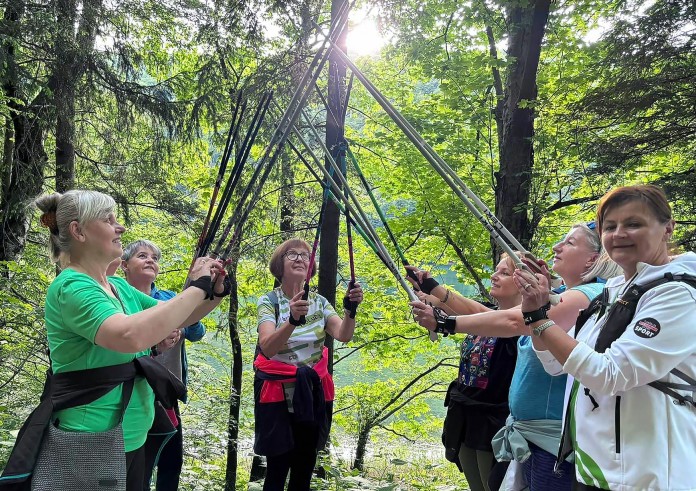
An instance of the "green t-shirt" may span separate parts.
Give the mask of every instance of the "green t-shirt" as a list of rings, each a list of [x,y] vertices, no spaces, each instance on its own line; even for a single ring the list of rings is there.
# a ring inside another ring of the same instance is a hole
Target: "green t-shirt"
[[[45,307],[45,321],[53,371],[59,373],[121,364],[149,354],[148,350],[137,353],[120,353],[93,344],[97,331],[107,318],[117,313],[133,314],[157,305],[158,301],[132,287],[123,278],[109,277],[108,281],[115,287],[121,301],[107,294],[95,280],[89,276],[67,268],[53,281],[48,290]],[[118,386],[104,396],[89,404],[56,412],[54,416],[60,420],[60,428],[69,431],[100,432],[113,428],[118,424],[121,406],[122,386]],[[135,381],[133,392],[123,420],[123,432],[126,452],[138,449],[143,445],[154,418],[154,395],[146,380],[138,375]]]

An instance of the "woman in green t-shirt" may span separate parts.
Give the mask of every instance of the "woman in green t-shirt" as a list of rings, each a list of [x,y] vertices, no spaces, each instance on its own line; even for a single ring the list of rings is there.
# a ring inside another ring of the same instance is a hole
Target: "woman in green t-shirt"
[[[95,191],[72,190],[63,194],[55,193],[39,197],[35,203],[42,212],[41,223],[50,230],[50,249],[54,260],[61,263],[63,269],[48,288],[45,309],[45,318],[52,370],[57,373],[119,365],[149,354],[150,348],[168,336],[173,330],[195,323],[216,307],[226,293],[223,262],[205,257],[197,259],[190,274],[191,287],[166,303],[161,303],[132,287],[123,279],[107,275],[109,265],[122,254],[121,237],[125,230],[114,215],[115,201],[109,196]],[[137,376],[122,422],[127,474],[127,491],[143,490],[144,443],[154,417],[154,394],[144,377]],[[101,432],[115,427],[120,420],[122,386],[120,385],[92,403],[59,411],[53,415],[62,430],[82,432]],[[214,285],[210,278],[216,274]]]

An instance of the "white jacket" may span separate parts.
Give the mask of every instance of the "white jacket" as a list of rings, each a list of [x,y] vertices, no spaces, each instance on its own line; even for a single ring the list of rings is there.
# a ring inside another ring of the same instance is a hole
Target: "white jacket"
[[[597,320],[597,313],[589,319],[577,335],[578,343],[563,366],[547,351],[537,351],[538,356],[548,373],[554,375],[563,372],[569,374],[565,397],[573,409],[571,424],[576,450],[576,478],[580,482],[602,488],[621,491],[696,490],[696,410],[692,404],[681,405],[661,391],[646,384],[658,380],[677,383],[686,383],[669,372],[675,368],[696,379],[696,290],[681,282],[672,281],[647,291],[638,302],[636,313],[624,332],[605,353],[597,353],[594,348],[599,331],[607,315]],[[663,266],[650,266],[639,262],[636,275],[627,283],[623,277],[612,278],[607,284],[612,302],[632,284],[642,284],[661,277],[667,272],[696,274],[696,253],[686,253]],[[586,389],[599,406],[595,409]]]

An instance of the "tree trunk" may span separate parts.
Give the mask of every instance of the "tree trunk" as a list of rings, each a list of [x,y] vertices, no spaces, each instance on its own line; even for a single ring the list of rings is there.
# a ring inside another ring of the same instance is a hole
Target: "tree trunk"
[[[361,471],[364,470],[364,464],[366,452],[367,444],[369,439],[369,435],[372,427],[371,425],[365,425],[359,432],[357,444],[356,449],[356,453],[352,468],[357,469]]]
[[[229,278],[231,282],[231,290],[229,298],[228,320],[230,341],[233,355],[231,368],[232,378],[232,385],[230,391],[230,396],[228,422],[228,431],[227,454],[225,484],[225,491],[235,491],[236,483],[238,460],[239,419],[241,398],[243,365],[242,350],[238,328],[238,284],[236,275],[238,263],[238,248],[235,248],[231,257],[232,261],[228,268]]]
[[[294,193],[293,189],[294,179],[294,175],[291,160],[287,154],[281,155],[281,174],[280,219],[280,225],[281,237],[283,241],[291,238],[293,234],[294,220]]]
[[[338,242],[340,218],[339,210],[333,201],[329,200],[326,206],[323,224],[320,239],[320,255],[318,289],[319,293],[335,306],[336,296],[336,284],[338,260]],[[326,122],[326,145],[334,158],[338,163],[339,143],[343,143],[344,133],[343,107],[345,90],[346,67],[337,57],[331,56],[329,60],[328,102]],[[329,350],[329,372],[333,374],[333,339],[327,334],[325,344]],[[340,8],[345,0],[332,0],[331,13],[332,23],[336,22]],[[346,32],[345,29],[337,41],[338,46],[345,52],[346,48]],[[331,164],[327,161],[325,165],[329,169]]]
[[[74,188],[75,179],[75,103],[77,86],[87,67],[87,61],[92,52],[97,30],[97,24],[102,4],[102,0],[84,0],[79,9],[76,0],[56,0],[56,23],[58,27],[55,50],[56,60],[53,68],[52,81],[56,114],[56,147],[55,151],[56,167],[56,191],[63,192]],[[79,14],[80,21],[76,31],[74,31]]]
[[[7,105],[9,114],[5,121],[2,163],[0,165],[1,186],[0,199],[0,261],[15,261],[23,251],[32,213],[26,204],[41,191],[47,158],[43,145],[45,127],[40,112],[42,106],[45,102],[44,92],[39,93],[34,102],[21,105],[16,100],[22,98],[19,89],[17,69],[13,39],[20,37],[20,21],[24,13],[24,4],[18,1],[9,3],[4,13],[4,24],[8,30],[7,39],[2,46],[2,56],[5,61],[5,69],[2,80],[2,87],[5,97],[9,98]]]
[[[542,40],[550,9],[551,0],[537,0],[525,4],[517,3],[508,9],[509,43],[508,55],[513,61],[507,73],[504,97],[498,104],[497,113],[500,137],[499,142],[500,164],[499,171],[495,174],[496,214],[506,228],[527,248],[533,233],[533,228],[527,212],[529,202],[533,163],[534,110],[533,104],[537,97],[536,77],[540,56]],[[498,261],[500,252],[494,243],[494,265]]]

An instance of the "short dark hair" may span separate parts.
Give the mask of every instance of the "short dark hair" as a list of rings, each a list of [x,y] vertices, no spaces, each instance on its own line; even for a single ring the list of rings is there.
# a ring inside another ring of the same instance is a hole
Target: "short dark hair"
[[[609,211],[617,207],[633,201],[639,201],[645,205],[660,223],[668,223],[672,218],[672,212],[665,193],[660,187],[653,185],[634,185],[620,187],[607,192],[600,200],[597,210],[597,222],[599,235],[602,233],[602,227],[604,218]]]
[[[307,252],[311,252],[311,248],[307,242],[298,238],[292,238],[285,241],[278,246],[276,248],[273,253],[269,262],[269,268],[271,273],[278,281],[282,281],[284,266],[283,264],[285,255],[290,249],[297,248],[305,249]],[[313,266],[311,275],[313,276],[316,271],[316,264]]]

